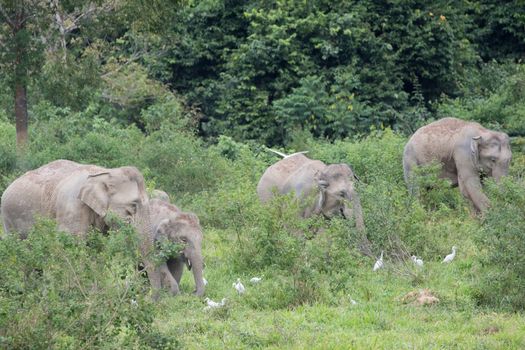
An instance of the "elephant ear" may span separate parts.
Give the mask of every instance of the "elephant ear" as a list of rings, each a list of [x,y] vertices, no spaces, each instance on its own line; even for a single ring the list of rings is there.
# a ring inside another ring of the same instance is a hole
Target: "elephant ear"
[[[167,237],[168,232],[169,220],[170,219],[164,219],[160,221],[160,222],[156,227],[154,231],[154,241],[158,241],[164,237]]]
[[[350,164],[346,164],[350,170],[353,177],[356,181],[361,182],[360,178],[357,176],[353,170],[352,166]]]
[[[109,198],[108,187],[104,179],[110,174],[108,172],[98,173],[100,174],[89,175],[87,179],[85,184],[81,187],[79,195],[79,199],[94,211],[98,215],[101,217],[105,217],[109,206]]]
[[[476,137],[472,137],[470,145],[471,154],[471,158],[474,165],[477,171],[480,171],[479,154],[479,145],[482,141],[482,137],[480,136],[474,136]]]

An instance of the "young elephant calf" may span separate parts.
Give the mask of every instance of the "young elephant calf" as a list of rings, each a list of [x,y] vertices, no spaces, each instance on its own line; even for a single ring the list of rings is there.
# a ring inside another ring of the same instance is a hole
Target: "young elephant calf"
[[[167,288],[174,294],[179,294],[179,285],[184,266],[187,265],[189,270],[193,271],[194,278],[196,287],[195,294],[201,297],[204,293],[203,272],[203,259],[201,250],[203,234],[197,216],[190,212],[182,212],[174,205],[159,199],[150,199],[151,222],[153,227],[153,237],[156,242],[166,239],[173,243],[179,243],[185,245],[179,256],[169,258],[159,263],[156,267],[161,276],[162,282],[162,287]]]

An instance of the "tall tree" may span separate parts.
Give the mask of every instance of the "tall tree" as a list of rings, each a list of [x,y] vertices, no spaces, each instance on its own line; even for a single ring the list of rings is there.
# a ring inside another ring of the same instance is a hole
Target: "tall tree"
[[[27,91],[29,74],[40,67],[42,54],[42,38],[37,35],[42,24],[41,20],[45,18],[46,6],[45,2],[41,0],[0,0],[0,19],[4,22],[0,24],[0,37],[5,40],[0,41],[0,55],[2,68],[9,76],[14,95],[14,107],[16,122],[17,148],[21,151],[26,145],[28,138],[28,122]]]

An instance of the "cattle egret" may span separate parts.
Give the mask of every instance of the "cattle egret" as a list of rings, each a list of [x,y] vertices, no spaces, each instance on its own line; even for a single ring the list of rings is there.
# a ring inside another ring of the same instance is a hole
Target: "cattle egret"
[[[446,256],[442,262],[443,263],[449,263],[455,258],[457,246],[453,246],[452,249],[452,253]]]
[[[243,284],[241,283],[240,278],[238,278],[236,283],[233,283],[232,285],[237,291],[239,295],[243,294],[245,292],[245,288]]]
[[[304,154],[308,153],[308,151],[304,151],[298,152],[288,155],[286,154],[273,149],[267,148],[270,151],[284,158],[286,158],[299,154]]]
[[[418,258],[417,257],[413,255],[411,258],[415,265],[420,266],[418,267],[423,267],[424,264],[422,259]]]
[[[380,257],[375,263],[373,269],[373,271],[376,271],[382,268],[383,268],[384,264],[383,263],[383,251],[381,251],[381,253]]]
[[[208,310],[214,308],[219,308],[225,305],[226,299],[227,298],[223,298],[220,303],[218,302],[216,302],[208,298],[205,298],[206,303],[207,301],[207,306],[203,309]]]
[[[252,284],[256,284],[258,283],[263,279],[260,277],[254,277],[250,279],[250,281]]]
[[[203,276],[202,281],[203,279],[203,283],[205,286],[209,283],[208,282]]]

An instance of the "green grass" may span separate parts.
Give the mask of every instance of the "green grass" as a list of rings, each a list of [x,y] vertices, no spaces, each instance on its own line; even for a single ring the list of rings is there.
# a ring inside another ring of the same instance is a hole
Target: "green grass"
[[[385,249],[385,269],[373,273],[374,259],[357,253],[355,227],[342,220],[300,220],[288,197],[279,198],[268,205],[259,204],[255,191],[259,175],[277,158],[228,139],[204,151],[199,143],[186,145],[183,135],[174,140],[155,139],[150,154],[139,164],[150,186],[165,189],[177,206],[197,213],[204,228],[203,254],[207,265],[203,275],[209,281],[205,296],[217,301],[227,297],[225,308],[206,311],[204,299],[190,295],[194,287],[192,272],[184,271],[181,287],[182,294],[176,297],[164,293],[158,303],[151,303],[149,284],[136,270],[138,255],[129,231],[114,232],[109,237],[91,236],[88,244],[56,233],[52,222],[35,228],[35,238],[20,242],[15,239],[0,240],[0,348],[63,349],[87,348],[128,349],[254,349],[525,349],[525,320],[522,303],[525,200],[524,172],[525,156],[515,152],[510,178],[498,186],[489,181],[485,189],[494,206],[485,218],[475,217],[457,189],[450,187],[429,170],[426,179],[435,185],[429,190],[421,191],[419,199],[409,197],[402,177],[401,158],[404,137],[385,129],[360,141],[315,142],[310,145],[312,156],[330,162],[350,162],[363,181],[358,186],[368,233],[375,255]],[[400,301],[407,293],[427,288],[441,300],[437,305],[420,307]],[[422,270],[394,259],[395,252],[421,256],[426,264]],[[450,265],[440,264],[453,245],[459,246],[456,258]],[[248,291],[239,297],[231,284],[240,277]],[[247,281],[253,276],[265,276],[260,284],[253,286]],[[322,232],[304,241],[297,233]],[[0,185],[5,186],[16,175],[13,170]],[[197,151],[207,152],[204,160],[192,155]],[[57,154],[45,151],[41,154],[54,159]],[[131,304],[132,298],[140,304],[137,308]],[[179,164],[176,172],[172,172],[173,164]],[[23,327],[31,319],[32,327]]]
[[[250,274],[235,274],[227,263],[231,249],[230,242],[224,240],[231,232],[220,230],[207,229],[204,252],[208,265],[205,275],[209,282],[206,295],[215,300],[227,297],[227,306],[223,309],[204,311],[205,303],[188,294],[193,287],[192,274],[184,273],[182,284],[184,295],[176,298],[164,298],[158,307],[154,323],[162,334],[176,334],[183,348],[194,349],[217,349],[224,348],[247,349],[254,348],[337,349],[522,349],[525,345],[525,319],[523,314],[496,312],[477,307],[470,294],[470,285],[476,274],[476,267],[472,259],[460,250],[455,260],[449,266],[437,262],[443,257],[436,257],[436,261],[426,262],[421,272],[410,265],[392,265],[386,260],[386,268],[377,272],[372,272],[373,260],[362,258],[349,288],[335,295],[331,303],[320,302],[279,309],[270,309],[256,303],[258,298],[264,299],[268,289],[274,288],[272,280],[284,278],[279,273],[273,274],[271,269],[264,271],[265,277],[260,284],[253,286],[248,283],[249,278],[260,274],[257,270]],[[405,304],[400,300],[407,292],[428,287],[441,301],[437,305],[421,307]],[[246,295],[238,296],[231,285],[238,276],[242,279],[247,288]],[[293,289],[293,280],[289,278],[286,288]],[[359,304],[352,305],[349,298],[355,299]]]

